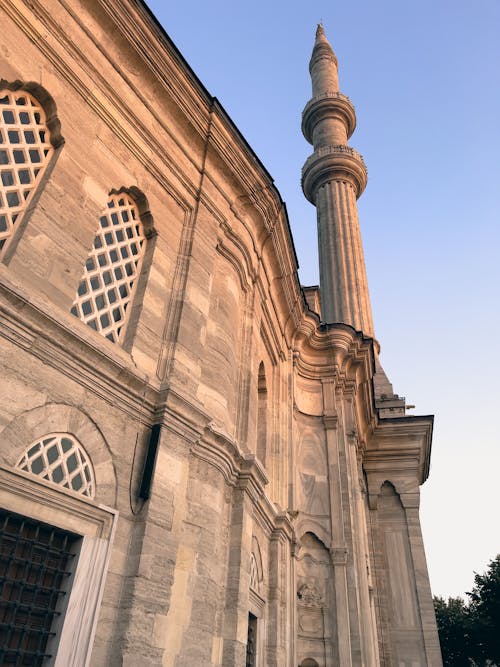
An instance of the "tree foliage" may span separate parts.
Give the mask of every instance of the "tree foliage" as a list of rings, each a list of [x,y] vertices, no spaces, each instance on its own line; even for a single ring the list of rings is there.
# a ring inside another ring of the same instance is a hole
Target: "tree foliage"
[[[434,597],[434,603],[443,659],[444,667],[467,667],[472,666],[483,667],[500,665],[500,554],[489,563],[487,571],[483,575],[475,574],[473,590],[467,593],[468,602],[459,597],[446,600],[440,597]]]

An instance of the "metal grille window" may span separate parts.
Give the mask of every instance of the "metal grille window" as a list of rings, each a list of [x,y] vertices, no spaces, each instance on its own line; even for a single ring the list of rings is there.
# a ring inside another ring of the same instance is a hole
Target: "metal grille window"
[[[75,567],[75,556],[80,536],[28,518],[0,509],[0,665],[41,667],[52,657],[50,652],[51,640],[55,637],[54,626],[57,619],[64,611],[70,586],[69,578]]]
[[[49,481],[93,499],[95,491],[94,471],[91,463],[85,451],[75,438],[67,434],[56,433],[47,435],[38,441],[29,446],[18,461],[16,467],[24,471],[31,473]]]
[[[107,209],[100,218],[100,225],[94,240],[93,248],[89,254],[75,300],[71,309],[71,313],[113,342],[119,342],[132,297],[136,278],[139,273],[143,254],[145,237],[137,206],[132,198],[125,193],[113,194],[108,202]]]
[[[34,97],[23,90],[11,91],[4,89],[0,91],[0,254],[12,235],[16,222],[23,211],[30,196],[40,180],[42,172],[49,160],[53,149],[51,143],[44,110]]]

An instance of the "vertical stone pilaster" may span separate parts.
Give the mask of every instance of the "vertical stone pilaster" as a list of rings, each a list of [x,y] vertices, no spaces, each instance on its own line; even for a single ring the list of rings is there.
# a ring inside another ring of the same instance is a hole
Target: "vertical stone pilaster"
[[[251,553],[252,527],[252,501],[244,489],[236,488],[233,493],[229,546],[228,571],[226,594],[226,607],[223,624],[223,640],[222,667],[244,667],[245,663],[248,624],[249,576],[249,561]]]
[[[130,539],[129,556],[132,573],[125,583],[121,599],[122,613],[122,632],[117,633],[117,643],[115,647],[116,663],[129,667],[140,664],[146,667],[160,664],[168,641],[167,618],[172,605],[176,605],[175,573],[186,505],[185,501],[189,463],[189,451],[185,444],[178,441],[172,446],[176,436],[164,429],[160,442],[155,476],[149,501],[138,516]]]
[[[291,559],[289,544],[283,533],[280,529],[275,529],[270,539],[269,564],[269,592],[267,604],[267,638],[266,667],[284,667],[290,662],[291,647],[289,643],[288,629],[291,624],[289,598],[295,599],[294,590],[289,590],[288,584],[289,578],[289,566]]]
[[[336,642],[340,667],[347,667],[352,665],[351,652],[351,638],[348,587],[347,558],[348,552],[345,538],[343,490],[345,486],[342,475],[337,428],[338,420],[335,409],[335,389],[334,380],[323,382],[323,397],[325,414],[323,418],[326,436],[331,520],[332,545],[330,551],[330,555],[334,573],[333,581],[337,623],[336,632]]]
[[[350,442],[349,452],[353,527],[353,556],[356,580],[358,611],[357,617],[359,629],[361,664],[372,665],[378,664],[378,656],[375,619],[373,615],[370,597],[369,574],[369,562],[368,557],[370,550],[368,543],[368,531],[364,509],[362,490],[361,456],[358,450],[359,445],[357,437],[352,433],[349,438]]]
[[[422,627],[422,631],[426,657],[428,667],[441,667],[442,663],[441,652],[434,609],[422,536],[419,515],[419,493],[414,493],[401,494],[401,501],[405,511],[407,529],[416,587],[417,597]]]
[[[335,597],[337,613],[337,635],[339,667],[351,667],[352,663],[351,638],[349,612],[349,603],[347,577],[347,562],[348,552],[346,547],[335,547],[330,550],[332,564],[334,571],[335,593]]]

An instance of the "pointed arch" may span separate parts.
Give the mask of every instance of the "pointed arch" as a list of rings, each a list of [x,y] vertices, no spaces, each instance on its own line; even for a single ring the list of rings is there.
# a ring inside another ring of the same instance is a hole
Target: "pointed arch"
[[[143,266],[147,242],[154,234],[153,223],[145,195],[134,187],[126,189],[111,190],[107,204],[100,217],[92,248],[88,255],[74,301],[71,308],[71,313],[110,341],[123,343],[132,305]]]
[[[34,203],[40,192],[43,177],[53,160],[56,151],[64,142],[54,100],[44,88],[33,82],[14,81],[10,83],[2,79],[0,83],[0,255],[5,261],[7,248],[12,255],[14,239],[19,237],[22,227],[26,221],[26,213]]]

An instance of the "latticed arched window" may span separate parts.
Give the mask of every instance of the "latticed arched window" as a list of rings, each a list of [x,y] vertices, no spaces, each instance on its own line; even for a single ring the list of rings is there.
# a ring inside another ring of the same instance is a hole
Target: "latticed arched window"
[[[17,222],[40,181],[44,169],[48,163],[54,149],[50,141],[50,133],[47,126],[45,113],[40,103],[27,91],[20,89],[14,91],[3,88],[0,92],[0,255],[13,233]]]
[[[137,205],[133,198],[125,192],[111,194],[106,209],[100,218],[100,223],[94,239],[94,243],[86,262],[83,276],[79,284],[71,312],[91,327],[113,342],[120,341],[133,295],[136,279],[140,272],[145,246],[145,236]]]
[[[39,476],[44,479],[93,499],[95,492],[95,479],[92,464],[87,454],[79,442],[72,436],[66,433],[53,433],[44,436],[28,447],[17,462],[16,467],[26,472]]]

